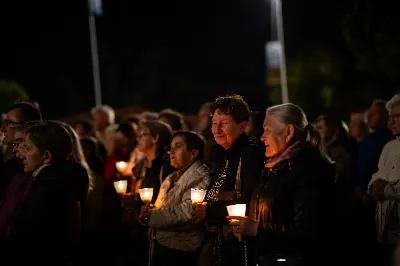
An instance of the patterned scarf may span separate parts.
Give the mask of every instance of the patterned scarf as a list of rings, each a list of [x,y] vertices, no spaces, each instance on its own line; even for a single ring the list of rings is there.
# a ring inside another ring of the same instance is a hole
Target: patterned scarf
[[[289,160],[295,156],[305,147],[304,143],[297,141],[281,153],[280,153],[266,161],[265,167],[269,169],[273,169],[277,164],[286,160]]]

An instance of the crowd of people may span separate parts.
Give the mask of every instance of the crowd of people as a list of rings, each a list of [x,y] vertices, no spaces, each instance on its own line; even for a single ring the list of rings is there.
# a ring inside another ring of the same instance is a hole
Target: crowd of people
[[[61,121],[43,120],[39,104],[19,101],[8,108],[1,125],[0,206],[0,259],[2,265],[21,265],[25,263],[41,265],[104,265],[111,266],[144,265],[255,266],[288,266],[351,265],[391,265],[400,235],[400,141],[400,94],[387,101],[375,99],[367,110],[351,113],[348,125],[331,114],[324,114],[311,122],[299,106],[289,103],[269,107],[265,113],[252,111],[241,95],[226,95],[200,106],[197,122],[190,126],[181,114],[173,109],[131,115],[122,121],[115,121],[115,112],[110,106],[97,106],[91,110],[92,119],[76,121],[70,125]],[[227,205],[246,205],[245,216],[228,213]],[[206,190],[203,202],[191,202],[191,189]],[[143,202],[139,191],[149,187],[153,192],[150,202]],[[115,185],[120,181],[126,181],[127,186],[121,193]]]

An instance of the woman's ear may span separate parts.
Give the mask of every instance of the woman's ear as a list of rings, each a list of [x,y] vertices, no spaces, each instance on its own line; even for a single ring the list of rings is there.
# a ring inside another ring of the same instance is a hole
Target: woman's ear
[[[199,152],[197,149],[193,149],[191,152],[191,160],[194,161],[197,156],[198,156]]]
[[[52,160],[52,155],[50,151],[46,150],[43,155],[43,160],[44,164],[50,164],[50,163]]]
[[[286,130],[286,137],[285,139],[288,144],[292,138],[294,134],[294,130],[295,130],[293,125],[292,124],[288,124],[290,125],[287,125]]]
[[[246,121],[242,121],[242,122],[238,124],[241,131],[242,132],[244,132],[247,126],[248,122]]]
[[[157,135],[154,137],[152,137],[153,143],[154,144],[156,144],[158,142],[159,138],[159,134],[155,134]]]

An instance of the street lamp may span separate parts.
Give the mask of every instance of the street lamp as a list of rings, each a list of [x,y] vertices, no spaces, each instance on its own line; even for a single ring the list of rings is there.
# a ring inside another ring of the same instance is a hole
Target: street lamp
[[[267,62],[275,67],[279,66],[280,74],[281,98],[283,103],[289,102],[287,82],[287,77],[286,64],[284,40],[283,17],[282,12],[282,5],[281,0],[270,0],[271,14],[271,39],[274,41],[267,43],[267,49],[266,53],[267,57]]]

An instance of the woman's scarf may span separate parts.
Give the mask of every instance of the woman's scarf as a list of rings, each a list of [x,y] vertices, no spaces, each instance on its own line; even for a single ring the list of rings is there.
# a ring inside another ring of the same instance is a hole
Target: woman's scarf
[[[266,161],[265,167],[269,169],[273,169],[275,166],[281,162],[292,159],[295,156],[304,148],[305,144],[299,141],[296,142],[287,148],[282,152],[273,157]]]

